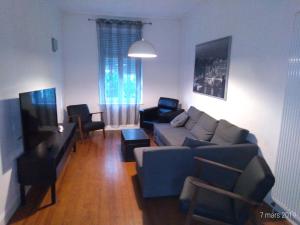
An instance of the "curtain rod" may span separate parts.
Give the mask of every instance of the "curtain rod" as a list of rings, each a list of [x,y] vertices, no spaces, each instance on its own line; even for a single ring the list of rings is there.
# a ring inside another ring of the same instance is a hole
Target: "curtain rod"
[[[152,25],[152,22],[142,22],[143,25]],[[88,18],[88,21],[96,21],[99,19],[94,19]],[[108,18],[108,20],[109,20],[109,19]]]

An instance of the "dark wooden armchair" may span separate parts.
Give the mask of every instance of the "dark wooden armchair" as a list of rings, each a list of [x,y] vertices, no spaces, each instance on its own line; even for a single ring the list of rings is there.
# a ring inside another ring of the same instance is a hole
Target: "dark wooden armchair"
[[[69,119],[69,122],[73,122],[77,124],[79,131],[81,139],[91,131],[103,129],[103,135],[105,139],[105,124],[103,121],[103,112],[98,112],[90,113],[90,112],[87,105],[85,104],[80,104],[78,105],[73,105],[67,106],[67,111]],[[100,117],[101,121],[92,121],[92,116],[96,114],[100,114]]]
[[[262,157],[256,156],[250,162],[244,171],[235,168],[198,157],[194,158],[201,163],[206,163],[236,173],[240,174],[232,190],[226,190],[209,184],[195,177],[188,177],[185,182],[180,198],[181,202],[181,210],[187,212],[187,215],[185,225],[191,225],[193,220],[207,224],[211,224],[230,225],[228,224],[240,225],[245,224],[250,217],[255,224],[257,223],[256,219],[255,210],[262,202],[264,198],[274,185],[275,179],[265,160]]]

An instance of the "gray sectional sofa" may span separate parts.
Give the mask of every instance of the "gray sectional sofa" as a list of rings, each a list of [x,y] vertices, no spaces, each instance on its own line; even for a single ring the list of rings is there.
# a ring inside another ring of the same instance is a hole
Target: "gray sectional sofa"
[[[148,147],[136,148],[134,152],[137,165],[138,177],[141,185],[143,197],[155,197],[179,195],[186,177],[196,175],[197,167],[194,157],[199,156],[237,168],[244,169],[253,157],[258,154],[258,146],[247,142],[248,131],[238,127],[224,120],[218,121],[210,116],[194,107],[190,107],[186,113],[188,114],[188,119],[182,127],[173,127],[168,123],[158,123],[154,125],[154,139],[159,146],[155,147]],[[214,184],[227,189],[233,185],[237,175],[217,168],[204,165],[200,177]],[[191,140],[201,140],[198,145],[191,146],[185,142],[187,137]]]

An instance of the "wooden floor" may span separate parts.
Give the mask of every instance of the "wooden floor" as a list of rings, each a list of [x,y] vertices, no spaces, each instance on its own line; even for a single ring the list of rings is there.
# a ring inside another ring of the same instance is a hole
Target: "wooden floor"
[[[135,166],[135,162],[123,162],[120,152],[120,131],[108,131],[105,141],[100,132],[95,134],[87,140],[77,143],[77,152],[72,152],[66,167],[59,179],[57,185],[57,202],[54,206],[50,204],[50,192],[44,187],[39,187],[33,188],[28,195],[28,204],[19,208],[11,220],[9,224],[14,225],[184,225],[184,216],[178,210],[178,198],[143,199],[140,195],[139,186],[137,182]],[[282,221],[262,221],[266,225],[278,225],[289,223]]]

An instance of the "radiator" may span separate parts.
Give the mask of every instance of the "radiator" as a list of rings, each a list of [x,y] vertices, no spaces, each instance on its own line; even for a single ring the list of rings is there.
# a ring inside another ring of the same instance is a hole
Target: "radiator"
[[[281,128],[280,135],[277,160],[275,169],[276,181],[272,192],[272,196],[275,202],[285,210],[292,218],[300,223],[300,13],[297,13],[295,19],[292,39],[291,44],[286,90],[285,91],[284,103]]]

